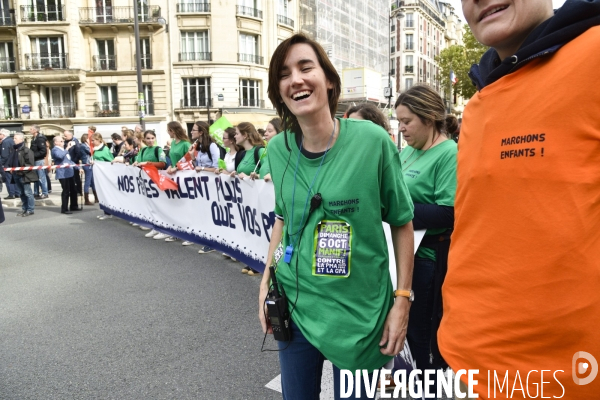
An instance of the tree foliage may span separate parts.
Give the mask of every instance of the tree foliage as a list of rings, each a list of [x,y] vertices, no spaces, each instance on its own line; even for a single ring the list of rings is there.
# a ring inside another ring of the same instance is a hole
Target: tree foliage
[[[475,87],[468,76],[471,65],[479,63],[482,56],[488,48],[477,41],[468,26],[465,26],[465,31],[463,37],[464,45],[453,45],[441,51],[439,56],[435,58],[440,67],[440,84],[445,88],[450,87],[450,74],[452,70],[458,79],[458,81],[453,87],[454,93],[466,99],[468,99],[474,95],[476,91]]]

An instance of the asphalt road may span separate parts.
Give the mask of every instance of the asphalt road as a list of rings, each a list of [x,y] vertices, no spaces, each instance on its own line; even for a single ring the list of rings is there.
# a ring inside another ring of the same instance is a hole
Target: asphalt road
[[[218,253],[198,254],[199,245],[183,247],[180,242],[169,243],[145,238],[144,232],[117,218],[99,221],[97,207],[87,207],[84,211],[68,216],[59,213],[59,207],[37,207],[34,217],[16,217],[17,208],[5,209],[7,221],[0,225],[0,399],[280,399],[281,395],[263,386],[280,373],[277,354],[260,351],[263,338],[256,315],[259,277],[250,277],[239,273],[243,265],[224,258]],[[266,344],[276,348],[271,338]]]

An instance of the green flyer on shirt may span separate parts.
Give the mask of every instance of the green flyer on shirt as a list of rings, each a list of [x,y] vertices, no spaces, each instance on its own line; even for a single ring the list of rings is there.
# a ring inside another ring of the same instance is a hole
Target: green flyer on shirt
[[[315,276],[335,278],[347,278],[350,274],[351,262],[352,228],[346,221],[333,221],[323,220],[317,224],[314,236],[314,243],[315,253],[313,258],[312,275]]]

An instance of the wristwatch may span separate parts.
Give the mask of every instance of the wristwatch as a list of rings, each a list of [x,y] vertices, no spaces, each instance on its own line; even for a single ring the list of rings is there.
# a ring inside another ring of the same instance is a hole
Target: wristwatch
[[[408,298],[409,302],[413,302],[414,300],[414,294],[413,290],[396,290],[394,293],[394,297],[399,297],[399,296]]]

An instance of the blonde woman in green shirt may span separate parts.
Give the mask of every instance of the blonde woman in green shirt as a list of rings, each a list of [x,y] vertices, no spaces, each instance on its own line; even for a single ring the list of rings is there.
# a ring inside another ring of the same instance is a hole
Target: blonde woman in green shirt
[[[92,140],[94,147],[94,152],[92,158],[92,164],[97,161],[109,162],[113,161],[114,157],[104,141],[101,134],[95,132],[92,136]],[[103,220],[113,218],[108,212],[104,211],[104,214],[98,216],[97,219]]]
[[[240,179],[250,176],[252,172],[255,172],[256,167],[265,151],[264,142],[256,130],[253,124],[246,122],[242,122],[236,126],[235,142],[245,150],[237,153],[235,162],[236,170],[230,174],[231,177],[238,175]]]

